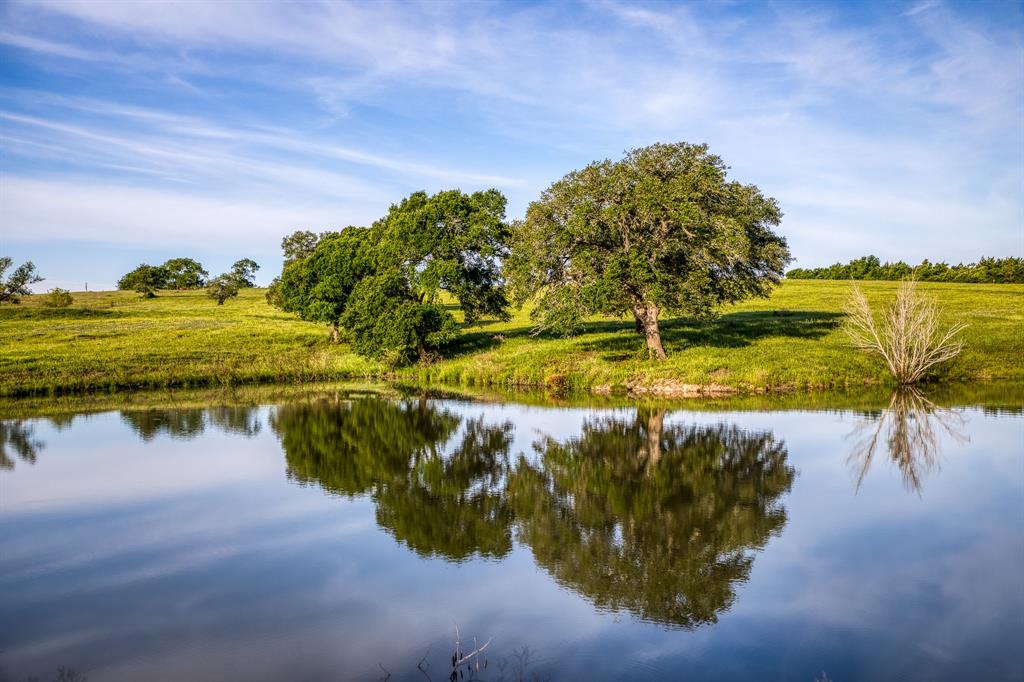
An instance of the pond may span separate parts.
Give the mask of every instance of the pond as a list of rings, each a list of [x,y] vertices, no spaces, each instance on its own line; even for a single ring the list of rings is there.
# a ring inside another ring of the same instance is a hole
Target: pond
[[[1024,391],[1013,388],[992,401],[905,391],[827,409],[742,403],[536,404],[333,391],[250,405],[154,407],[4,418],[0,427],[0,679],[177,680],[449,680],[459,656],[458,680],[901,680],[1024,679]]]

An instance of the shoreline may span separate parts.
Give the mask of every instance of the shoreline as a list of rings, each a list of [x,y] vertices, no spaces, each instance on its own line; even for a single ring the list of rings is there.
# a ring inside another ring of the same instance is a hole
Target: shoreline
[[[351,399],[369,395],[399,399],[430,399],[468,401],[484,403],[514,403],[544,407],[629,408],[653,404],[685,411],[741,411],[788,410],[876,412],[885,408],[898,386],[874,385],[839,387],[815,391],[771,391],[697,394],[558,391],[536,387],[476,387],[416,384],[398,381],[321,381],[317,382],[272,383],[190,388],[157,388],[108,392],[71,393],[0,398],[0,419],[19,419],[104,412],[113,410],[196,409],[211,407],[272,405],[296,400]],[[1024,413],[1024,382],[1013,380],[927,383],[915,387],[931,400],[948,407],[980,407]]]
[[[72,307],[52,310],[30,296],[19,306],[0,306],[0,397],[23,397],[257,385],[379,380],[412,384],[664,397],[719,397],[764,394],[830,392],[858,387],[895,385],[880,359],[852,350],[842,330],[843,308],[849,296],[849,283],[811,280],[784,283],[768,297],[726,307],[712,322],[670,317],[661,323],[668,359],[649,361],[631,322],[610,318],[589,319],[584,332],[571,337],[533,336],[528,310],[521,310],[509,321],[488,320],[463,330],[430,364],[392,368],[355,354],[346,344],[330,344],[324,328],[269,307],[261,289],[248,289],[222,307],[211,303],[203,292],[163,292],[148,301],[128,292],[77,293]],[[934,284],[920,287],[942,305],[944,323],[967,322],[964,352],[931,376],[931,384],[1024,379],[1024,285]],[[877,305],[892,299],[896,284],[873,281],[860,286]]]

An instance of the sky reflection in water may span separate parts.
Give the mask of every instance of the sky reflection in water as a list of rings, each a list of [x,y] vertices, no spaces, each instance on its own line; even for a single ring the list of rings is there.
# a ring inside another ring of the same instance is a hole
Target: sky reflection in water
[[[1019,413],[942,408],[920,393],[904,391],[871,412],[688,412],[651,406],[597,410],[423,400],[309,399],[271,407],[128,411],[0,424],[0,680],[50,679],[59,666],[72,666],[92,680],[185,679],[380,679],[423,679],[418,661],[435,680],[447,679],[456,622],[465,640],[493,638],[485,679],[515,679],[525,646],[529,652],[528,674],[553,679],[814,679],[823,671],[832,679],[1024,679],[1022,597],[1022,419]]]

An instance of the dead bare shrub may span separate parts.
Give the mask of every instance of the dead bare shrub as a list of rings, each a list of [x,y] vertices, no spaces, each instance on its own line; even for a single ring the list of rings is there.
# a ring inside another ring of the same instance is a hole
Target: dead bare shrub
[[[902,384],[915,384],[933,367],[958,355],[963,350],[963,341],[956,338],[968,325],[958,322],[942,332],[939,322],[939,310],[933,300],[920,294],[913,279],[900,283],[895,300],[890,306],[882,311],[881,320],[877,320],[866,297],[856,283],[852,284],[851,298],[845,309],[847,316],[844,328],[855,348],[882,357],[895,378]]]

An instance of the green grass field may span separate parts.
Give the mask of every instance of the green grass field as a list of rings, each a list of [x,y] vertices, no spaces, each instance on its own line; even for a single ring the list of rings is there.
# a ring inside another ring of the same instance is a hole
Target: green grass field
[[[43,308],[43,296],[26,297],[20,306],[0,306],[0,396],[143,388],[225,386],[248,383],[297,382],[374,378],[473,386],[557,386],[573,389],[674,391],[684,384],[738,388],[745,391],[818,389],[890,382],[880,360],[849,350],[840,326],[849,283],[828,281],[788,281],[770,297],[727,308],[718,320],[706,324],[685,320],[663,320],[662,330],[668,361],[649,361],[630,320],[593,320],[582,335],[571,338],[531,337],[527,312],[519,311],[510,322],[490,322],[468,330],[433,363],[391,370],[357,356],[344,345],[329,344],[325,327],[302,322],[265,304],[262,289],[246,291],[219,307],[202,292],[167,292],[147,301],[130,292],[75,293],[75,305],[66,309]],[[967,321],[965,352],[934,377],[941,382],[1024,378],[1024,285],[920,284],[920,290],[938,300],[947,318]],[[895,282],[866,282],[861,285],[874,303],[893,297]]]

